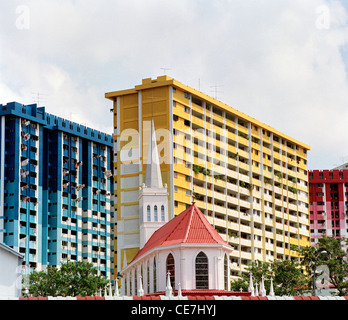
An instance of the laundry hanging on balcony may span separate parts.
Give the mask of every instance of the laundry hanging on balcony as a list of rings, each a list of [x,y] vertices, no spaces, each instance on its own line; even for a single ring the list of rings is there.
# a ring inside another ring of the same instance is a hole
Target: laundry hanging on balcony
[[[28,189],[29,187],[29,185],[23,185],[25,186],[21,186],[21,190],[23,191],[24,189]]]
[[[22,138],[26,141],[28,141],[29,140],[31,135],[29,133],[23,132],[22,133]]]
[[[83,163],[83,161],[78,161],[75,165],[75,167],[76,169],[82,165]]]
[[[99,189],[97,190],[96,190],[95,194],[97,195],[102,191]]]
[[[27,149],[27,145],[22,144],[21,147],[22,151],[28,150]]]
[[[73,200],[76,204],[77,203],[81,201],[82,199],[83,201],[83,197],[78,197],[77,199]]]
[[[21,121],[22,125],[23,126],[28,126],[30,123],[30,121],[26,119],[22,119],[22,123]]]
[[[106,170],[104,174],[107,179],[109,177],[112,176],[112,174],[111,170]]]
[[[63,176],[65,176],[69,174],[69,170],[68,170],[64,168],[63,169]]]
[[[84,185],[86,184],[81,184],[83,185],[78,185],[76,188],[77,192],[78,191],[86,186]]]
[[[29,175],[29,171],[22,169],[21,168],[20,174],[22,178],[24,178]]]
[[[21,166],[25,166],[29,164],[29,159],[26,159],[21,162]]]
[[[70,183],[71,182],[67,182],[62,185],[64,186],[62,187],[67,188]]]

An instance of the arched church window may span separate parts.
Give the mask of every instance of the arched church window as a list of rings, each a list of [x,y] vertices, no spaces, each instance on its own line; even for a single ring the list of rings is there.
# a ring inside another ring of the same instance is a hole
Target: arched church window
[[[158,212],[157,205],[155,205],[154,208],[154,221],[157,222],[158,222]]]
[[[150,293],[150,261],[148,261],[147,264],[147,293]]]
[[[167,280],[168,271],[170,274],[170,280],[172,288],[175,289],[175,261],[173,256],[171,253],[167,256],[166,265],[166,278]]]
[[[153,269],[153,278],[154,292],[157,292],[157,276],[156,263],[156,259],[154,256]]]
[[[164,223],[165,219],[165,209],[163,204],[161,207],[161,221],[163,221]]]
[[[139,281],[143,281],[142,282],[144,288],[144,281],[143,283],[144,279],[143,267],[143,263],[141,266],[140,275],[141,279],[140,277]],[[140,283],[139,284],[140,286]]]
[[[148,222],[151,221],[151,210],[150,205],[147,205],[147,220]]]
[[[195,267],[196,273],[195,275],[196,279],[196,289],[209,289],[209,281],[208,262],[208,258],[205,253],[201,251],[197,256],[195,262]]]
[[[129,278],[130,284],[129,293],[131,297],[133,294],[132,295],[133,291],[133,275],[131,271]]]
[[[225,253],[224,260],[224,290],[228,290],[228,259],[226,254]]]
[[[134,278],[135,286],[135,293],[133,294],[137,295],[138,293],[137,294],[138,284],[137,269],[136,267],[135,269],[135,274]]]

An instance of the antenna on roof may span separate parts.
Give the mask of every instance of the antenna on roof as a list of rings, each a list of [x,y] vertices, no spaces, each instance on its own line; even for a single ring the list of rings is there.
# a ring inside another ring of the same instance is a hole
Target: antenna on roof
[[[218,87],[223,87],[223,85],[212,85],[214,86],[210,86],[210,88],[214,88],[214,90],[211,90],[215,92],[215,94],[214,98],[217,99],[218,99],[218,93],[222,93],[222,91],[218,91]]]
[[[46,95],[48,94],[43,94],[39,92],[35,93],[36,92],[32,92],[34,102],[36,103],[39,108],[40,104],[40,102],[42,102],[43,98],[42,100],[42,95]]]
[[[162,69],[164,74],[166,74],[166,70],[172,70],[169,68],[168,68],[163,67],[159,69]]]

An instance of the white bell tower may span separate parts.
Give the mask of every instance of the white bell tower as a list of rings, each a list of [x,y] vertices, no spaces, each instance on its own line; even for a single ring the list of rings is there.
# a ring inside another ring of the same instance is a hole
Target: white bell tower
[[[156,136],[155,134],[154,121],[152,118],[151,126],[151,130],[147,158],[145,177],[145,181],[139,191],[139,210],[140,232],[140,249],[142,249],[151,236],[156,231],[166,223],[168,222],[168,198],[167,185],[163,186],[158,153]]]

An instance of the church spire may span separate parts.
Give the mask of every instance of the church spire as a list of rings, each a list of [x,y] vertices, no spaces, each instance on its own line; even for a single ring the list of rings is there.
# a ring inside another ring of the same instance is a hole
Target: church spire
[[[154,121],[152,118],[151,125],[150,140],[149,142],[147,158],[145,177],[144,183],[147,188],[163,188],[161,172],[160,167],[158,151],[154,125]]]

